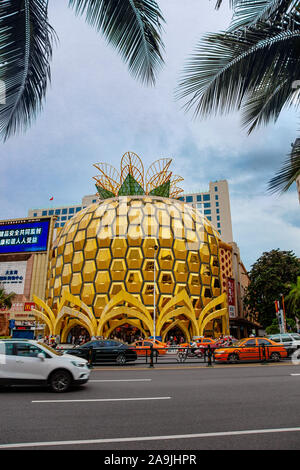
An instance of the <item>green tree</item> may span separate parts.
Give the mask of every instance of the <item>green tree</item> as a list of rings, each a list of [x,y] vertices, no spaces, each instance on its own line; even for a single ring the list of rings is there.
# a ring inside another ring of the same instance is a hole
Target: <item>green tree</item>
[[[7,293],[4,287],[5,286],[0,285],[0,309],[4,308],[9,309],[11,308],[13,299],[14,299],[16,294],[13,292]]]
[[[294,283],[300,274],[300,262],[292,251],[281,251],[277,249],[269,252],[264,252],[260,258],[253,264],[249,273],[250,283],[245,296],[245,302],[250,311],[258,315],[258,321],[265,327],[269,326],[276,317],[275,304],[275,300],[281,300],[281,294],[285,299],[290,289],[287,285],[289,283]],[[289,317],[291,317],[292,312],[287,312]]]
[[[278,320],[277,318],[273,320],[271,325],[267,326],[265,330],[267,335],[272,334],[276,334],[280,333],[280,332]],[[296,323],[294,319],[292,318],[286,318],[287,330],[290,331],[296,331]]]
[[[277,120],[283,108],[292,105],[299,106],[300,91],[299,87],[300,73],[300,9],[299,0],[230,0],[230,4],[234,9],[232,21],[227,31],[213,34],[209,33],[200,41],[194,53],[186,64],[177,91],[178,98],[186,100],[185,105],[186,110],[194,109],[195,116],[205,116],[219,112],[226,113],[235,110],[242,110],[243,124],[250,134],[258,126]],[[296,143],[282,167],[269,182],[269,191],[274,192],[285,192],[300,174],[300,145]],[[216,7],[220,7],[222,0],[218,0]]]
[[[48,0],[2,0],[0,4],[0,81],[1,91],[0,110],[0,136],[5,139],[17,132],[28,127],[42,106],[48,84],[50,80],[50,63],[52,55],[53,44],[56,38],[56,34],[48,21]],[[108,43],[115,47],[122,58],[126,62],[132,75],[143,83],[154,84],[156,79],[156,75],[163,63],[162,53],[163,45],[161,38],[161,25],[164,21],[156,0],[69,0],[69,7],[73,9],[77,15],[84,16],[87,23],[103,34]]]
[[[290,289],[288,294],[285,299],[286,301],[287,306],[292,314],[300,318],[300,276],[297,277],[297,282],[295,283],[290,284]]]

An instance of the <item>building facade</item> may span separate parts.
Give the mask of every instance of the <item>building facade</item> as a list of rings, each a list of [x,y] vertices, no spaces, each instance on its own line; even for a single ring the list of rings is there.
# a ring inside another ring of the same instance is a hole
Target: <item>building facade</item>
[[[7,321],[12,320],[16,328],[26,325],[31,326],[35,325],[35,317],[31,310],[34,306],[33,300],[33,296],[37,295],[43,298],[45,294],[46,282],[52,242],[55,219],[51,217],[32,218],[0,220],[0,283],[8,293],[15,292],[11,309],[0,313],[2,317],[2,330],[5,322],[7,332]]]
[[[202,214],[216,227],[222,238],[227,244],[233,241],[230,201],[228,182],[224,180],[209,183],[209,189],[207,192],[191,193],[184,193],[178,197],[179,200],[187,203],[198,210]],[[98,198],[97,194],[91,195],[87,195],[82,198],[81,204],[66,206],[51,207],[39,209],[30,209],[28,212],[28,217],[37,217],[56,216],[55,228],[64,227],[67,221],[83,209],[92,204],[97,202]]]
[[[209,189],[207,192],[191,193],[185,193],[178,198],[196,208],[216,227],[222,238],[227,244],[233,241],[232,224],[231,218],[230,201],[228,183],[226,180],[222,180],[209,183]]]

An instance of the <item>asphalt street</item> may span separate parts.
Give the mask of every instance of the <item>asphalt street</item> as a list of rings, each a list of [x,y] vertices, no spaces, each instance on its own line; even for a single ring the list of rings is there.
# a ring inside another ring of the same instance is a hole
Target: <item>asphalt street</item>
[[[172,366],[167,364],[151,368],[146,365],[117,367],[117,366],[96,367],[92,370],[90,380],[86,385],[63,394],[55,394],[44,388],[11,387],[0,392],[0,450],[33,449],[68,449],[116,451],[145,450],[174,451],[194,450],[283,449],[292,450],[300,448],[300,367],[287,362],[278,364],[220,365],[210,368],[203,364],[195,365]]]

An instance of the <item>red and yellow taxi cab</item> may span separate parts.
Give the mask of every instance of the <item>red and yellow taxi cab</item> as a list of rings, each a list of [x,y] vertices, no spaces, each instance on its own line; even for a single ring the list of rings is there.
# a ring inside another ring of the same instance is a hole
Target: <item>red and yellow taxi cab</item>
[[[135,349],[138,356],[142,356],[149,355],[150,353],[150,348],[152,344],[154,351],[155,355],[164,355],[166,354],[168,349],[167,344],[156,339],[145,339],[143,340],[138,340],[131,344],[131,348]]]
[[[198,348],[207,348],[209,344],[212,350],[218,347],[219,345],[217,341],[217,340],[207,337],[199,337],[201,338],[197,338],[193,341],[186,343],[182,343],[179,345],[183,348],[187,348],[192,346],[190,345],[194,342],[196,342]]]
[[[234,343],[228,347],[220,347],[214,350],[214,356],[216,361],[226,361],[233,362],[263,360],[263,359],[276,361],[280,361],[281,358],[286,358],[288,354],[283,344],[275,342],[267,338],[258,337],[260,338],[250,337],[252,338],[245,338]]]

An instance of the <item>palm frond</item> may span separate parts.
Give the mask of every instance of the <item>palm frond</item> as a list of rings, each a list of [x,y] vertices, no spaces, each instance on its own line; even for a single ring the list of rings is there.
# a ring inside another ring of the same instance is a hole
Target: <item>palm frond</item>
[[[0,4],[0,75],[2,94],[0,106],[0,135],[5,139],[15,133],[28,127],[42,106],[42,102],[46,92],[47,84],[50,79],[50,69],[49,64],[52,54],[52,47],[54,32],[47,20],[47,12],[48,2],[44,0],[3,0]]]
[[[229,30],[234,30],[247,27],[248,28],[262,22],[268,21],[273,24],[277,21],[281,23],[283,15],[287,15],[294,10],[299,0],[236,0],[234,7],[234,15],[232,23]]]
[[[268,183],[268,191],[272,193],[283,193],[287,191],[300,175],[300,139],[296,139],[291,152],[282,167]]]
[[[143,83],[154,84],[156,80],[157,73],[164,63],[162,55],[163,43],[161,38],[162,24],[164,21],[160,10],[156,1],[151,0],[69,0],[69,6],[75,9],[76,14],[81,15],[85,14],[86,20],[90,25],[102,32],[107,41],[117,49],[124,61],[128,63],[129,69],[135,78],[139,78]]]
[[[292,88],[292,84],[289,78],[285,78],[281,80],[277,77],[272,76],[268,78],[263,85],[249,96],[246,99],[243,103],[242,108],[243,111],[242,120],[243,127],[247,128],[249,134],[260,125],[267,125],[272,119],[275,123],[282,110],[290,101],[295,92]]]
[[[300,30],[294,31],[275,31],[266,26],[265,28],[253,29],[244,34],[228,33],[208,34],[199,44],[196,51],[183,70],[183,76],[176,90],[176,98],[181,99],[190,97],[184,106],[187,111],[195,107],[195,116],[221,112],[227,112],[240,108],[243,100],[248,93],[252,93],[266,83],[266,76],[273,77],[280,76],[283,80],[286,75],[293,81],[300,75],[300,60],[298,52],[300,45]]]

